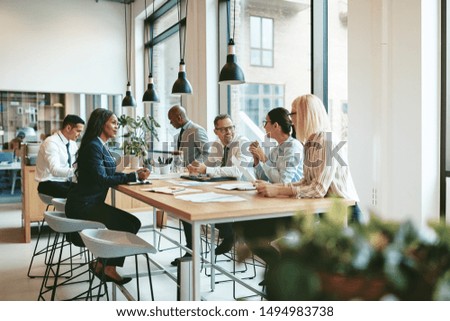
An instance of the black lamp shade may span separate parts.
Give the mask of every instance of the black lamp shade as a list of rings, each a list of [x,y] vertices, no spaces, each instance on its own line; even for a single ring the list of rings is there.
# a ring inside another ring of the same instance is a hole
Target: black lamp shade
[[[150,75],[149,77],[147,90],[145,92],[142,99],[144,103],[145,102],[159,102],[159,98],[155,89],[152,76]]]
[[[228,50],[227,61],[220,73],[219,78],[219,83],[224,84],[228,84],[232,85],[241,84],[245,83],[245,79],[244,74],[242,70],[236,62],[237,58],[235,54],[235,48],[233,39],[230,39],[228,46]]]
[[[136,107],[137,105],[136,101],[132,95],[131,94],[131,87],[130,82],[128,82],[127,87],[126,95],[122,101],[122,107]]]
[[[172,88],[172,94],[192,94],[192,87],[190,83],[186,77],[185,65],[183,61],[181,63],[180,61],[180,66],[178,74],[178,77],[174,84]]]

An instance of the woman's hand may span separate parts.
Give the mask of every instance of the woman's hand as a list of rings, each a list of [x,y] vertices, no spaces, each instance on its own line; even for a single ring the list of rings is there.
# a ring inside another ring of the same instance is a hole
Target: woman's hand
[[[279,192],[280,186],[271,184],[266,182],[262,182],[264,183],[256,183],[255,186],[258,193],[265,197],[275,197],[279,195]]]
[[[150,170],[147,168],[141,168],[136,171],[138,178],[139,182],[140,181],[146,180],[149,176],[150,174]]]
[[[266,162],[267,158],[263,150],[259,145],[260,144],[254,144],[257,142],[253,143],[249,146],[249,150],[252,155],[254,158],[256,165],[257,163],[257,161]]]

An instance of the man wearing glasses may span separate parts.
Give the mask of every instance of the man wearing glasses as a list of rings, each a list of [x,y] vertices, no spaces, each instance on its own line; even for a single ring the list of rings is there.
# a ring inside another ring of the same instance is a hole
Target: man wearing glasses
[[[209,150],[209,155],[205,162],[196,164],[199,166],[188,165],[188,169],[190,173],[206,174],[215,177],[232,177],[240,179],[242,175],[237,165],[244,167],[252,166],[253,160],[250,153],[248,152],[249,140],[245,137],[236,134],[234,125],[229,115],[225,114],[219,114],[214,121],[214,131],[218,138],[211,146]],[[232,223],[215,224],[219,232],[219,237],[224,240],[219,244],[215,250],[215,255],[220,255],[230,251],[234,243],[234,233],[232,227]],[[189,235],[185,231],[186,238]],[[233,163],[233,156],[234,160],[238,164]]]
[[[245,136],[236,135],[235,128],[229,115],[225,114],[219,114],[214,121],[214,132],[218,138],[211,146],[209,150],[209,155],[205,162],[197,164],[198,166],[189,165],[188,168],[191,173],[206,174],[213,177],[233,177],[239,179],[241,178],[242,174],[237,166],[232,162],[233,156],[240,166],[245,167],[251,166],[253,160],[248,149],[250,142]]]

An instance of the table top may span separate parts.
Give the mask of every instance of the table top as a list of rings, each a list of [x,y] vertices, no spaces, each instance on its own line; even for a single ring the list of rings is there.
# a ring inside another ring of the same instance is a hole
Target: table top
[[[216,192],[216,193],[237,195],[245,199],[245,201],[235,202],[217,202],[197,203],[177,199],[172,195],[146,191],[142,191],[142,189],[174,185],[164,180],[153,180],[151,185],[119,185],[115,187],[116,190],[155,207],[172,213],[182,219],[189,221],[227,221],[273,217],[274,213],[285,216],[289,216],[296,212],[301,211],[314,213],[325,212],[335,204],[336,199],[331,198],[309,199],[298,199],[285,197],[267,198],[260,195],[254,190],[250,191],[228,191],[215,188],[216,185],[227,183],[236,183],[236,181],[222,182],[204,184],[190,187],[189,188],[202,190],[204,192]],[[338,199],[348,206],[354,205],[355,202],[350,200]]]

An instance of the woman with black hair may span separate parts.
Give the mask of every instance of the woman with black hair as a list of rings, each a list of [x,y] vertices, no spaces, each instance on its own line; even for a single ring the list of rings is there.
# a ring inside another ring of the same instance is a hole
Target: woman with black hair
[[[248,150],[253,154],[255,173],[259,180],[256,183],[263,181],[281,185],[299,181],[303,175],[303,147],[300,142],[292,137],[292,120],[291,122],[289,111],[281,107],[270,110],[263,123],[266,133],[266,137],[276,140],[276,144],[272,142],[264,142],[271,148],[267,156],[260,144],[252,143]],[[241,236],[251,251],[266,262],[269,267],[279,259],[279,253],[275,248],[271,246],[271,242],[285,229],[289,228],[291,221],[291,217],[281,217],[277,218],[247,221],[234,223],[234,228],[237,234]]]
[[[83,136],[77,155],[75,175],[77,183],[68,193],[65,211],[68,218],[81,219],[102,222],[108,229],[129,232],[136,234],[141,227],[141,223],[138,218],[127,212],[106,204],[105,200],[109,188],[117,185],[146,179],[150,173],[148,169],[144,168],[127,174],[116,172],[116,163],[107,146],[107,141],[116,136],[119,126],[116,115],[109,110],[98,108],[93,111],[88,121],[86,132]],[[116,266],[123,266],[124,258],[108,259],[108,265],[103,267],[101,263],[96,264],[94,273],[100,277],[103,270],[105,280],[121,284],[129,282],[132,278],[122,278],[116,270]]]
[[[248,150],[252,153],[254,160],[254,165],[255,173],[257,178],[272,183],[286,183],[297,182],[302,178],[303,174],[302,170],[303,166],[303,148],[299,141],[295,139],[291,136],[292,130],[292,122],[289,115],[289,111],[282,107],[278,107],[269,111],[263,124],[267,138],[275,140],[276,144],[267,140],[263,144],[264,149],[256,142],[251,144]],[[269,149],[268,155],[263,151]]]

